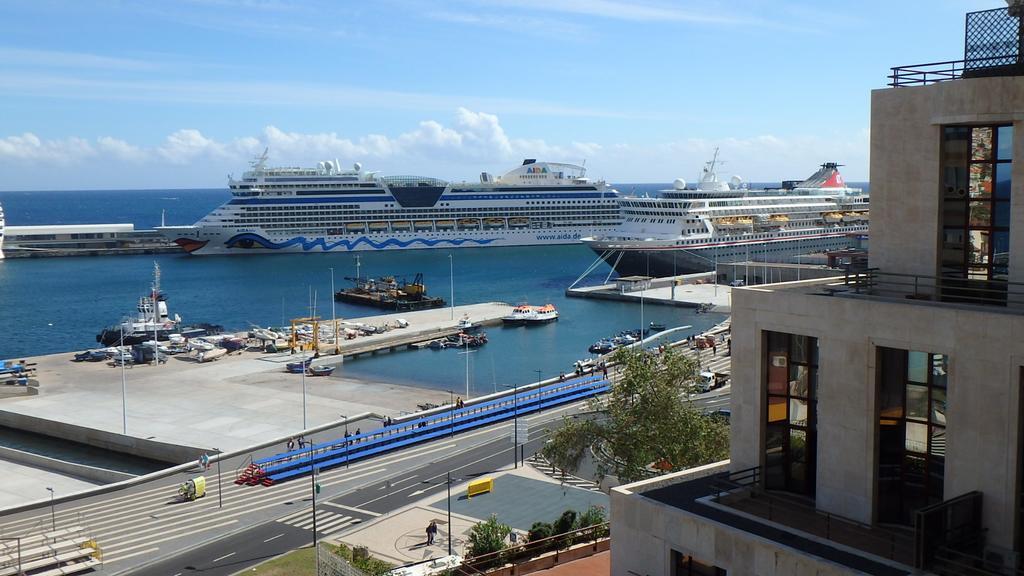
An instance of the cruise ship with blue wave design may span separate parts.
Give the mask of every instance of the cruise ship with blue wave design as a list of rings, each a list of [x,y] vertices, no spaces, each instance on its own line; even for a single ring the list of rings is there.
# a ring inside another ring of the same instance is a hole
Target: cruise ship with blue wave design
[[[337,160],[321,162],[314,168],[268,168],[265,150],[239,180],[228,178],[232,198],[191,226],[160,226],[156,230],[191,254],[219,254],[297,252],[339,252],[377,250],[543,245],[578,243],[584,237],[611,231],[621,223],[616,191],[603,180],[590,180],[583,165],[541,162],[530,159],[500,177],[483,172],[478,182],[449,182],[435,178],[414,176],[383,176],[363,170],[357,162],[352,169],[343,169]]]

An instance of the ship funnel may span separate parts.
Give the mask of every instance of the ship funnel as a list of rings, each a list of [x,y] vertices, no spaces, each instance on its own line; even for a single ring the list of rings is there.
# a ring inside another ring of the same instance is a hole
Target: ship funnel
[[[685,180],[681,178],[676,178],[673,183],[673,188],[676,190],[685,190],[687,184]]]
[[[361,165],[359,162],[355,162],[353,166],[354,170],[358,172],[361,171],[362,166]]]

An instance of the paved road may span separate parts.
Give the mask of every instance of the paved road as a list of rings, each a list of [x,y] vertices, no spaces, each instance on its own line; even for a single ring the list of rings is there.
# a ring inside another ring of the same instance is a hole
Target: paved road
[[[47,532],[53,524],[59,529],[82,525],[88,535],[98,541],[103,551],[102,574],[121,574],[190,548],[198,543],[216,540],[272,521],[283,528],[265,538],[283,533],[279,540],[288,540],[291,530],[303,532],[306,522],[296,512],[309,507],[310,486],[308,477],[267,487],[237,485],[232,482],[246,461],[242,457],[223,461],[220,493],[216,466],[207,472],[207,495],[197,501],[184,503],[177,500],[177,485],[200,471],[161,478],[115,492],[81,499],[55,506],[52,517],[49,506],[9,516],[0,521],[0,536]],[[479,446],[497,441],[506,448],[505,462],[511,461],[511,448],[508,438],[512,425],[511,421],[358,462],[348,468],[340,467],[321,473],[318,479],[325,501],[389,479],[397,481],[420,474],[434,463],[469,454],[487,454],[477,451]],[[366,516],[343,514],[344,510],[327,507],[324,511],[323,535],[336,533]],[[524,418],[535,427],[585,405],[578,403]],[[323,441],[340,436],[337,430],[314,435],[314,441]],[[470,460],[457,460],[443,466],[459,466]]]
[[[201,472],[197,470],[159,479],[111,493],[80,499],[55,506],[53,512],[47,507],[5,517],[0,522],[0,536],[17,535],[73,526],[82,526],[103,548],[102,574],[144,574],[231,573],[267,557],[311,541],[310,484],[308,478],[263,487],[239,486],[232,482],[247,460],[240,457],[223,461],[219,476],[216,467],[206,472],[208,495],[194,502],[182,503],[176,500],[177,484]],[[319,478],[324,503],[317,506],[318,530],[321,536],[336,535],[376,515],[406,505],[414,491],[417,498],[444,490],[443,486],[420,485],[421,480],[435,481],[449,470],[466,475],[494,470],[512,460],[508,437],[512,424],[508,422],[355,463],[349,468],[337,468],[322,473]],[[538,433],[551,422],[587,406],[582,402],[525,418]],[[312,436],[318,443],[339,437],[342,432],[333,430]],[[542,438],[533,438],[526,451],[528,456],[540,448]],[[280,446],[251,454],[255,459],[281,450]],[[728,402],[714,393],[700,403]],[[189,551],[202,542],[212,543]]]
[[[409,474],[394,475],[352,492],[317,503],[318,534],[321,538],[342,533],[357,523],[398,509],[423,498],[444,493],[446,473],[451,472],[455,481],[486,474],[510,463],[512,446],[506,437],[444,457]],[[274,556],[312,542],[311,504],[304,498],[305,510],[251,528],[243,533],[205,545],[159,563],[131,572],[132,576],[184,576],[190,574],[209,576],[229,575]],[[540,449],[546,439],[542,432],[546,424],[531,426],[531,435],[537,436],[526,445],[526,455],[531,455]]]
[[[509,464],[511,459],[511,445],[506,434],[502,437],[459,452],[451,453],[412,472],[387,476],[355,491],[317,502],[318,537],[335,536],[353,528],[356,524],[396,510],[422,498],[443,494],[446,473],[451,472],[454,482],[486,474]],[[230,575],[270,558],[312,542],[312,508],[308,490],[309,481],[301,481],[307,488],[307,494],[302,500],[302,509],[277,519],[254,526],[244,532],[216,541],[130,573],[134,576],[185,576],[192,573],[210,576]],[[531,423],[530,432],[531,440],[525,446],[524,454],[527,458],[539,451],[547,439],[545,429],[557,427],[559,421],[549,416]],[[703,409],[710,410],[728,400],[728,394],[705,394],[694,402]]]

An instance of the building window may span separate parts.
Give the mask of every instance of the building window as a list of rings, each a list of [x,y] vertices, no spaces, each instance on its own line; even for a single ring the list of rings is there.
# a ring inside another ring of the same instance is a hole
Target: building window
[[[943,130],[942,157],[943,189],[941,222],[942,236],[941,273],[944,278],[963,279],[974,282],[954,284],[968,288],[996,290],[996,295],[1006,289],[1004,285],[987,282],[994,280],[1004,281],[1008,279],[1011,169],[1012,165],[1013,127],[1009,125],[994,126],[946,126]],[[962,299],[969,291],[954,291],[948,295]]]
[[[879,347],[878,352],[878,495],[876,502],[878,522],[911,525],[915,510],[942,501],[946,437],[947,361],[946,355]]]
[[[727,571],[719,567],[703,563],[689,555],[685,554],[673,549],[671,552],[671,563],[670,576],[727,576]]]
[[[815,492],[816,444],[816,394],[818,371],[818,344],[816,338],[776,332],[766,332],[765,383],[766,396],[765,473],[765,488],[781,490],[812,496]]]

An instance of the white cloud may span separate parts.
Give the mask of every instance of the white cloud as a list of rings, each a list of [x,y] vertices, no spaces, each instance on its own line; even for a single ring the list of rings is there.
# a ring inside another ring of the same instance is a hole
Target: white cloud
[[[259,136],[246,136],[221,141],[193,128],[177,130],[156,145],[141,146],[108,135],[92,141],[76,137],[45,139],[31,133],[0,137],[0,167],[7,176],[3,185],[6,189],[77,188],[222,187],[222,173],[242,171],[249,159],[269,146],[273,164],[312,165],[321,160],[340,159],[343,165],[358,161],[369,169],[391,174],[418,173],[457,181],[483,170],[500,173],[527,158],[576,163],[586,162],[592,176],[615,182],[667,182],[678,176],[692,180],[717,147],[725,164],[720,174],[738,174],[752,181],[775,181],[805,177],[824,161],[839,161],[848,165],[848,180],[867,179],[868,131],[847,135],[780,136],[774,135],[733,136],[715,140],[692,138],[653,143],[579,142],[552,143],[542,138],[510,138],[497,115],[458,108],[450,125],[429,119],[396,136],[376,134],[348,137],[333,132],[300,133],[268,125]],[[51,164],[76,167],[74,171],[40,169]]]
[[[10,65],[33,67],[47,67],[77,69],[85,68],[115,70],[145,70],[155,68],[154,64],[141,60],[117,57],[112,57],[82,52],[74,52],[28,49],[5,47],[0,46],[0,62]]]
[[[224,105],[236,108],[241,105],[295,107],[313,106],[349,110],[353,108],[385,110],[449,111],[460,106],[469,106],[503,113],[571,117],[593,117],[622,118],[636,116],[621,112],[527,99],[484,97],[466,95],[438,94],[371,89],[345,85],[252,81],[227,82],[222,81],[117,80],[88,78],[80,75],[10,71],[0,70],[0,89],[6,97],[19,96],[110,102],[133,101]]]

